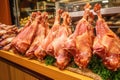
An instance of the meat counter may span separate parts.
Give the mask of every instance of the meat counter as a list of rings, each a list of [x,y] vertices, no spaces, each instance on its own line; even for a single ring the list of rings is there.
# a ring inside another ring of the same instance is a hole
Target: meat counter
[[[85,76],[81,75],[77,73],[72,72],[68,70],[60,70],[56,67],[52,66],[48,65],[50,66],[45,66],[47,65],[43,63],[36,60],[29,60],[29,59],[19,55],[14,54],[14,53],[1,50],[0,51],[0,62],[1,60],[1,59],[5,59],[7,62],[5,63],[8,63],[8,61],[12,62],[12,64],[13,62],[15,67],[15,64],[19,65],[18,67],[22,66],[23,67],[29,70],[27,72],[30,70],[31,70],[39,74],[37,76],[41,75],[40,74],[45,76],[49,78],[44,78],[44,80],[52,79],[61,80],[61,79],[68,80],[93,80],[92,78]],[[35,76],[34,75],[36,74],[31,73],[31,75]]]

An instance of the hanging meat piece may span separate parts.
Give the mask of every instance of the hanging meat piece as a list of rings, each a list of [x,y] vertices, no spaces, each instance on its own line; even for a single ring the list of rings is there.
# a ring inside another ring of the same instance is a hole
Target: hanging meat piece
[[[50,29],[49,30],[48,19],[48,14],[47,13],[43,13],[42,17],[43,19],[43,21],[41,25],[42,27],[41,31],[39,35],[41,35],[41,37],[39,37],[39,43],[36,45],[39,45],[34,52],[34,54],[39,60],[44,58],[46,55],[47,54],[42,51],[42,45],[45,39],[45,38],[48,34]]]
[[[47,32],[46,33],[47,30],[45,29],[49,29],[47,24],[46,23],[47,17],[48,19],[48,15],[45,11],[44,13],[42,13],[40,22],[38,26],[38,28],[36,32],[35,38],[30,47],[27,51],[26,54],[26,56],[31,58],[34,57],[34,54],[37,55],[34,53],[36,49],[40,46],[41,46],[42,41],[43,42]]]
[[[46,50],[49,44],[53,41],[56,36],[57,31],[58,32],[60,25],[60,17],[63,11],[59,9],[60,10],[57,10],[54,24],[53,25],[53,26],[48,33],[48,34],[45,39],[43,43],[41,45],[43,46],[40,46],[36,49],[35,54],[38,58],[39,59],[43,59],[44,58],[46,54]]]
[[[55,57],[56,59],[57,66],[61,69],[63,69],[67,66],[70,61],[70,57],[68,53],[69,52],[67,52],[63,49],[64,45],[64,43],[67,39],[70,34],[72,34],[71,27],[70,29],[70,25],[71,21],[70,23],[71,20],[69,15],[68,12],[65,12],[62,14],[63,22],[58,31],[56,35],[56,37],[48,46],[46,51],[49,55],[49,53]]]
[[[92,45],[93,41],[92,43],[94,37],[93,33],[93,29],[91,25],[87,20],[87,19],[89,15],[89,9],[91,8],[90,4],[86,4],[85,7],[85,11],[83,17],[78,23],[74,32],[68,39],[65,44],[66,44],[66,45],[65,49],[73,55],[75,63],[81,68],[85,68],[88,64],[92,55]]]
[[[30,24],[30,22],[26,23],[29,25],[25,26],[25,27],[16,37],[12,42],[13,49],[14,47],[16,51],[17,50],[19,52],[24,54],[31,44],[34,38],[36,30],[37,30],[39,21],[40,20],[40,16],[38,16],[40,15],[36,16],[35,20]]]
[[[57,33],[60,27],[60,21],[61,15],[63,11],[60,9],[58,11],[57,9],[55,20],[53,26],[45,39],[43,46],[43,49],[46,50],[48,45],[53,41],[56,36]]]
[[[94,7],[94,11],[97,13],[98,19],[96,23],[96,35],[97,35],[94,41],[93,50],[95,54],[99,55],[102,59],[105,66],[109,69],[114,70],[118,70],[116,69],[120,68],[120,40],[112,30],[110,30],[110,29],[103,18],[102,17],[100,11],[101,6],[100,4],[96,4]]]
[[[88,64],[92,56],[92,50],[93,38],[94,38],[92,25],[86,20],[87,18],[85,17],[88,17],[90,12],[89,11],[89,10],[91,6],[88,4],[86,4],[85,8],[85,12],[83,16],[83,20],[81,20],[81,23],[77,25],[79,30],[78,29],[79,33],[78,31],[78,36],[76,38],[76,46],[77,50],[75,54],[73,52],[74,58],[74,60],[76,64],[80,67],[84,68],[87,67]],[[77,27],[76,28],[77,30]]]

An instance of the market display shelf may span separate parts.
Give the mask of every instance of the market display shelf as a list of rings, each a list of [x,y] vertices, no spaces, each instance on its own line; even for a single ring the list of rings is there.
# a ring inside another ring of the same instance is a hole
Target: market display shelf
[[[112,7],[108,8],[102,8],[101,11],[102,15],[107,14],[109,14],[120,13],[120,7]],[[70,16],[73,17],[83,16],[84,11],[78,11],[74,12],[69,12]],[[96,12],[95,14],[93,10],[90,11],[93,12],[96,16]]]
[[[0,57],[1,57],[12,62],[24,67],[36,72],[43,75],[56,80],[64,80],[62,79],[67,80],[94,80],[92,78],[82,75],[81,75],[77,73],[72,72],[68,70],[59,70],[57,67],[49,65],[48,67],[46,64],[36,60],[29,60],[28,58],[15,54],[11,52],[0,50]]]
[[[120,26],[108,26],[111,28],[120,28]]]

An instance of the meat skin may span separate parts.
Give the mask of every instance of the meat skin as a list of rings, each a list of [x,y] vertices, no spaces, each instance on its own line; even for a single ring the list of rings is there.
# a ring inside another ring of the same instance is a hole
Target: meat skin
[[[13,49],[14,48],[17,50],[19,50],[17,51],[23,54],[25,53],[30,46],[34,38],[36,30],[37,30],[40,17],[38,17],[40,16],[36,17],[34,21],[23,29],[15,38],[12,42]],[[29,22],[28,21],[28,23],[29,23]]]
[[[85,11],[82,19],[79,21],[73,34],[71,35],[70,36],[65,43],[65,49],[70,53],[71,53],[74,58],[75,63],[80,67],[78,68],[83,68],[87,67],[88,64],[92,56],[92,49],[93,39],[94,37],[92,25],[88,21],[87,19],[90,14],[89,10],[91,6],[90,7],[89,3],[85,5]]]
[[[46,37],[47,34],[46,33],[47,30],[45,29],[49,29],[47,24],[46,23],[46,19],[47,21],[48,14],[44,12],[43,14],[42,12],[40,23],[39,22],[38,28],[36,32],[34,40],[31,45],[29,49],[27,50],[26,55],[26,56],[31,58],[35,56],[37,57],[39,56],[35,54],[36,49],[40,46],[41,46],[42,42],[43,42],[45,37]]]
[[[55,21],[52,27],[49,31],[42,44],[41,43],[41,47],[40,45],[36,50],[35,53],[39,58],[40,60],[44,59],[44,58],[47,54],[51,55],[53,55],[46,52],[47,48],[52,41],[53,41],[56,36],[58,30],[60,26],[60,17],[63,11],[60,9],[58,10],[57,10],[56,14]]]
[[[96,54],[101,57],[104,64],[108,69],[115,71],[120,68],[120,40],[112,30],[110,30],[110,29],[103,18],[102,17],[100,11],[101,6],[100,4],[96,4],[94,7],[94,11],[97,13],[98,19],[96,23],[96,35],[97,35],[94,41],[93,47],[93,51],[95,55]]]

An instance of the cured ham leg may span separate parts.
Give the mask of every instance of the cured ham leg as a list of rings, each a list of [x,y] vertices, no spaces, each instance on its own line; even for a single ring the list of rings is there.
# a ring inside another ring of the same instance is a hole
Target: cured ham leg
[[[93,29],[89,22],[88,23],[87,18],[89,15],[89,10],[91,6],[88,4],[86,4],[85,7],[85,11],[83,17],[78,23],[74,32],[68,39],[66,43],[66,45],[65,49],[73,55],[75,63],[81,68],[85,68],[88,64],[92,55],[92,47],[93,35],[94,37],[93,33]]]
[[[74,60],[76,64],[80,67],[84,68],[87,67],[88,64],[92,56],[92,50],[93,38],[94,38],[92,25],[85,19],[87,19],[86,16],[88,17],[90,13],[89,10],[91,6],[88,4],[86,4],[85,8],[85,12],[83,16],[83,20],[79,21],[82,23],[78,23],[77,27],[75,28],[77,29],[78,26],[78,32],[79,30],[78,35],[76,38],[76,46],[77,50],[76,53],[73,53],[74,57]]]
[[[56,13],[55,21],[52,28],[50,30],[43,43],[42,46],[40,46],[36,49],[35,54],[38,58],[39,59],[43,59],[46,55],[46,50],[49,44],[53,41],[56,36],[57,31],[58,32],[60,25],[60,17],[63,11],[62,10],[58,10]]]
[[[120,40],[112,30],[110,30],[110,29],[103,18],[102,17],[100,11],[101,6],[100,4],[96,4],[94,7],[94,11],[97,13],[98,19],[96,23],[96,35],[97,35],[94,41],[93,49],[95,54],[98,54],[102,59],[105,66],[109,69],[114,70],[118,70],[116,69],[120,68]]]
[[[31,44],[34,38],[36,30],[37,30],[40,17],[39,15],[38,17],[36,17],[34,21],[30,24],[26,26],[25,27],[16,37],[12,42],[13,49],[14,47],[15,49],[16,50],[21,53],[24,54]],[[30,23],[29,21],[27,24]]]
[[[37,32],[36,33],[35,38],[30,47],[27,51],[26,54],[26,56],[31,58],[34,57],[34,53],[36,49],[40,46],[41,46],[41,44],[43,41],[46,35],[46,29],[48,29],[48,25],[46,25],[46,22],[45,22],[48,16],[48,14],[46,13],[42,13],[39,25],[38,26]]]
[[[52,41],[53,42],[49,44],[46,51],[47,53],[51,53],[53,56],[54,54],[54,56],[56,59],[57,66],[61,69],[64,69],[68,64],[70,60],[70,56],[69,56],[68,52],[67,52],[63,49],[64,45],[64,43],[67,39],[70,34],[72,34],[72,32],[70,26],[69,26],[71,22],[70,23],[71,20],[69,15],[68,12],[64,12],[62,15],[63,19],[63,22],[58,31],[56,35],[56,38]]]

